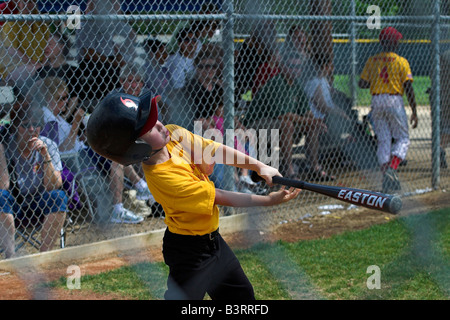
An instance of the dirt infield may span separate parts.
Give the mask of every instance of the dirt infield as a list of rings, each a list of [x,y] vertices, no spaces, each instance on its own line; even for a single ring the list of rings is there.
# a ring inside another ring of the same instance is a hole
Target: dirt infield
[[[315,216],[298,221],[288,221],[275,227],[268,231],[254,231],[222,235],[232,248],[243,248],[252,246],[256,243],[264,241],[269,242],[281,240],[289,242],[312,239],[324,238],[347,231],[363,229],[376,224],[385,223],[398,217],[396,216],[367,209],[359,209],[351,211],[336,211],[331,214]],[[23,270],[13,273],[0,270],[0,299],[7,300],[47,299],[54,300],[96,300],[125,299],[121,295],[102,294],[77,290],[53,289],[37,289],[39,283],[49,281],[63,277],[67,277],[67,268],[68,264],[47,266],[39,270]],[[146,261],[162,261],[161,246],[150,247],[143,251],[136,252],[118,253],[106,256],[93,258],[83,261],[77,261],[77,265],[80,267],[82,275],[95,274],[118,268],[125,265]],[[404,199],[402,213],[398,216],[404,216],[414,214],[419,214],[442,208],[450,207],[450,198],[448,193],[443,191],[434,191],[426,194]]]

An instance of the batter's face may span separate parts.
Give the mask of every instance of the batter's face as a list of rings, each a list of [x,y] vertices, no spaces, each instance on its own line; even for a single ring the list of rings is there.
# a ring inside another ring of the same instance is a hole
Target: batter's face
[[[162,148],[166,146],[170,141],[170,133],[168,129],[159,121],[157,121],[154,127],[149,131],[140,137],[140,139],[152,147],[153,150],[157,150]]]

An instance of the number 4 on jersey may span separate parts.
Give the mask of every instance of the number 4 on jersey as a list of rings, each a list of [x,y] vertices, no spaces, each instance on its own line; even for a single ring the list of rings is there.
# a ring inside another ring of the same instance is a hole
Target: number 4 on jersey
[[[382,70],[379,75],[380,77],[381,78],[382,78],[384,83],[388,84],[389,82],[389,76],[386,65]]]

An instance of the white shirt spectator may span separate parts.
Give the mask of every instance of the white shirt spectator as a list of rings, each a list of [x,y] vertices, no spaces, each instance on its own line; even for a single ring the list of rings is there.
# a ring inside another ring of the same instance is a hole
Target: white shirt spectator
[[[316,77],[306,82],[305,87],[305,92],[310,102],[310,108],[313,114],[316,118],[323,119],[325,118],[326,114],[323,109],[316,105],[314,101],[314,96],[317,90],[321,88],[323,99],[326,104],[326,109],[335,109],[336,107],[332,99],[331,91],[331,87],[329,83],[325,77]]]
[[[181,56],[178,52],[168,57],[166,65],[169,71],[170,77],[170,87],[174,89],[179,89],[183,88],[188,81],[193,77],[195,70],[193,59]]]
[[[197,40],[198,42],[195,52],[194,56],[191,58],[186,57],[177,52],[173,54],[168,57],[165,65],[169,72],[170,78],[170,87],[174,89],[180,89],[184,87],[187,83],[187,82],[193,78],[195,73],[194,60],[198,54],[202,46],[201,42]]]
[[[44,119],[45,123],[53,122],[57,124],[57,128],[56,137],[51,136],[58,146],[60,151],[61,155],[77,152],[87,147],[78,137],[75,141],[75,145],[73,149],[61,151],[62,150],[61,145],[69,136],[71,131],[71,125],[62,117],[60,115],[56,116],[47,107],[43,107],[44,115]]]

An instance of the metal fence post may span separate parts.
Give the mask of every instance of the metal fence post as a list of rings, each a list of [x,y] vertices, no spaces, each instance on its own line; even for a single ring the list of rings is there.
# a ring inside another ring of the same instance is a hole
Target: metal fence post
[[[439,188],[440,178],[440,160],[439,156],[440,138],[440,26],[440,0],[435,0],[433,12],[434,18],[433,27],[432,46],[434,61],[434,66],[431,80],[434,96],[431,102],[432,137],[432,180],[431,182],[433,190]]]
[[[352,54],[351,59],[351,77],[350,81],[351,91],[351,95],[353,106],[356,106],[357,100],[357,83],[356,79],[357,75],[357,66],[358,62],[357,60],[356,27],[356,22],[354,19],[351,23],[351,50]],[[354,17],[356,16],[356,4],[355,0],[352,0],[351,14],[353,18]]]
[[[234,135],[230,138],[226,131],[228,129],[233,129],[234,133],[234,106],[235,102],[234,95],[234,34],[233,30],[234,26],[234,9],[232,0],[225,1],[223,6],[226,17],[224,21],[223,32],[224,63],[224,77],[223,81],[224,97],[224,126],[225,130],[224,135],[224,144],[226,144],[230,147],[234,147]],[[225,187],[228,190],[233,190],[234,184],[234,168],[230,166],[225,166],[225,173],[224,177]]]

